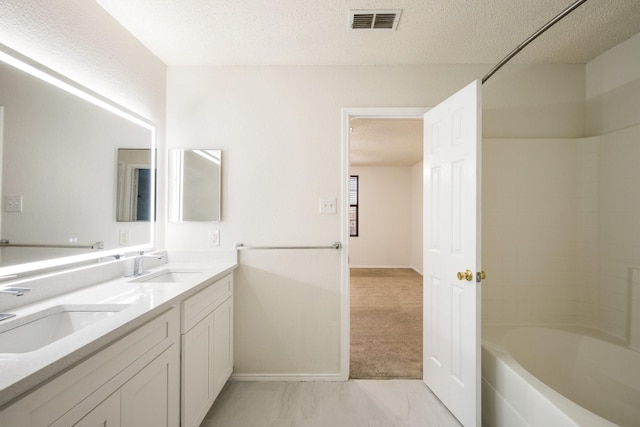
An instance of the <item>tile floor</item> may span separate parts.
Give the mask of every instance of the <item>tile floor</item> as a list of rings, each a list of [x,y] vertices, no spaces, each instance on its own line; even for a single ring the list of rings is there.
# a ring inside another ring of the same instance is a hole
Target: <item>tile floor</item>
[[[342,382],[229,382],[219,396],[200,427],[341,427],[460,426],[460,424],[424,384],[421,380],[350,380]]]

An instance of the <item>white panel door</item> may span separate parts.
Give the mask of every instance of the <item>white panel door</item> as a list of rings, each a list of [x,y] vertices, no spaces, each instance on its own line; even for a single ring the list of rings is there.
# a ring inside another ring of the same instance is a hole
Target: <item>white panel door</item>
[[[423,367],[425,383],[466,427],[480,426],[480,281],[476,282],[480,264],[480,174],[481,152],[481,83],[477,80],[426,113],[424,119],[424,290]]]

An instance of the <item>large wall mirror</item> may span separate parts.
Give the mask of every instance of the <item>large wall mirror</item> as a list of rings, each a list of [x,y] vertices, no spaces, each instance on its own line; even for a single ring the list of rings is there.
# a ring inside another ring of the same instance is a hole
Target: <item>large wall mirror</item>
[[[217,222],[221,221],[221,180],[222,154],[221,150],[203,149],[172,149],[169,153],[169,173],[170,177],[169,186],[169,219],[176,222],[195,221],[208,221]]]
[[[144,172],[135,178],[145,179],[149,199],[147,205],[136,205],[135,219],[125,223],[118,221],[118,154],[122,148],[133,149],[132,161],[148,171],[155,171],[155,130],[150,123],[122,109],[100,96],[90,92],[0,44],[0,185],[2,201],[0,208],[0,277],[43,268],[49,268],[152,247],[154,238],[155,174]]]

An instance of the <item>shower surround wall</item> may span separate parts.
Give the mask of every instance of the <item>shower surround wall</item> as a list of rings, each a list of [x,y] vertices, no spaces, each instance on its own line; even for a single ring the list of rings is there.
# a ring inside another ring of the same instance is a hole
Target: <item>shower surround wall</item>
[[[636,190],[640,175],[637,165],[640,158],[640,124],[598,137],[571,139],[488,139],[483,142],[483,269],[489,273],[483,293],[483,320],[490,322],[521,323],[570,323],[594,327],[628,340],[630,323],[631,269],[640,267],[640,193]]]
[[[598,57],[586,65],[586,129],[588,137],[561,139],[486,139],[483,148],[483,268],[489,275],[483,291],[483,321],[501,323],[570,323],[594,327],[624,339],[629,339],[631,317],[631,269],[640,267],[640,192],[637,187],[640,177],[640,81],[640,33]]]
[[[599,201],[600,233],[598,303],[594,324],[609,332],[627,339],[630,332],[631,269],[640,267],[640,193],[637,188],[640,177],[638,166],[640,155],[640,52],[640,33],[604,53],[587,64],[586,108],[587,132],[591,135],[601,135],[599,148],[600,168]]]
[[[630,332],[631,312],[630,312],[632,269],[640,267],[640,192],[637,185],[640,181],[640,170],[638,166],[640,159],[640,124],[607,134],[600,137],[599,158],[600,162],[599,205],[600,230],[598,305],[595,322],[598,327],[623,338],[628,339]]]
[[[483,268],[488,274],[483,293],[483,320],[490,322],[523,323],[576,323],[584,310],[583,295],[593,295],[597,279],[587,271],[593,264],[597,240],[597,206],[597,170],[594,153],[598,142],[591,139],[546,139],[484,139],[483,144]]]

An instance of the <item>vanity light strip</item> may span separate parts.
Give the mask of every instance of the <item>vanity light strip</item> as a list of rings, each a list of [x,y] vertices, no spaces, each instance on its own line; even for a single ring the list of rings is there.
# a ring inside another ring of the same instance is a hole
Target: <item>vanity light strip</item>
[[[63,90],[130,121],[143,127],[155,133],[155,127],[148,122],[118,107],[103,99],[98,94],[92,94],[90,90],[67,82],[65,78],[54,71],[49,69],[39,69],[45,68],[42,64],[33,65],[24,60],[18,58],[19,53],[15,52],[11,54],[4,51],[10,48],[0,44],[0,61],[4,62],[39,79],[51,84]]]

